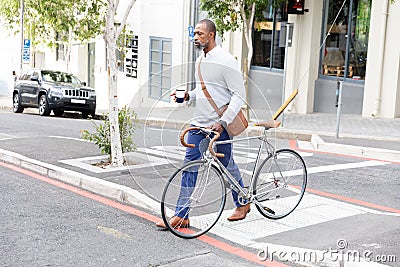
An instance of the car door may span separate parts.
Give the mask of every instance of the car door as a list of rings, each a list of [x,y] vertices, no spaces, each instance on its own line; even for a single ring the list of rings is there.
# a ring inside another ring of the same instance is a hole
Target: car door
[[[38,70],[34,70],[31,74],[30,78],[27,82],[27,94],[29,98],[29,104],[33,106],[38,106],[38,95],[40,88],[40,82],[41,78],[40,73]]]
[[[33,71],[29,70],[23,74],[19,80],[17,86],[18,87],[21,101],[21,103],[25,104],[29,104],[30,100],[30,98],[28,92],[29,91],[28,86],[29,88],[28,83],[29,83],[32,72]]]

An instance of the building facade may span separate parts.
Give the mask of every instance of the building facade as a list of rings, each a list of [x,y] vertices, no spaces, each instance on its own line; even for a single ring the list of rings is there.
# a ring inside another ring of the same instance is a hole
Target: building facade
[[[264,11],[264,19],[254,22],[253,42],[254,52],[249,76],[248,91],[249,106],[255,110],[269,109],[275,111],[283,101],[294,89],[299,88],[299,94],[289,108],[289,112],[305,114],[314,112],[331,113],[336,112],[336,95],[338,80],[343,80],[343,101],[342,112],[370,117],[395,118],[400,117],[400,39],[396,28],[400,23],[400,1],[390,4],[388,0],[306,0],[305,5],[306,12],[302,15],[287,14],[285,7],[274,9],[271,6]],[[127,34],[123,36],[121,46],[125,48],[119,51],[120,69],[118,80],[119,106],[129,105],[133,107],[174,106],[169,96],[171,91],[181,86],[189,90],[194,87],[194,61],[196,57],[189,34],[190,26],[194,26],[197,20],[207,15],[199,12],[198,5],[199,0],[137,0],[128,19]],[[108,108],[108,99],[106,53],[105,41],[100,37],[87,44],[74,44],[69,69],[90,85],[96,88],[98,99],[98,109],[105,112]],[[224,37],[221,46],[235,56],[242,66],[247,54],[247,49],[240,32],[229,32]],[[43,49],[35,54],[33,65],[40,67],[54,68],[65,70],[66,66],[58,51]],[[290,48],[280,46],[286,35],[280,34],[286,23],[290,23],[293,28]],[[122,11],[127,1],[121,1]]]

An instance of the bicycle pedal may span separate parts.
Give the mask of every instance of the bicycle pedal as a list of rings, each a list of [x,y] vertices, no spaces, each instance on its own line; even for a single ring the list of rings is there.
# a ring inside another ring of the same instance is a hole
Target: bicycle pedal
[[[267,207],[263,207],[264,210],[274,215],[275,215],[275,211],[274,211],[271,209]]]

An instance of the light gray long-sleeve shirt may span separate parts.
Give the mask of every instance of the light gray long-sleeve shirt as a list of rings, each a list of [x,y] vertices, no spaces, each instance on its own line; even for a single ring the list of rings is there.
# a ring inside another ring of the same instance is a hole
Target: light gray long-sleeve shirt
[[[238,63],[232,55],[225,51],[220,46],[216,46],[204,56],[204,51],[196,61],[196,88],[189,92],[190,100],[196,100],[196,105],[195,116],[192,120],[191,124],[202,127],[208,127],[221,120],[227,124],[231,123],[241,108],[245,101],[245,89],[241,71]],[[229,103],[229,106],[221,118],[219,116],[203,93],[198,75],[198,70],[200,59],[201,59],[200,69],[206,88],[219,109]]]

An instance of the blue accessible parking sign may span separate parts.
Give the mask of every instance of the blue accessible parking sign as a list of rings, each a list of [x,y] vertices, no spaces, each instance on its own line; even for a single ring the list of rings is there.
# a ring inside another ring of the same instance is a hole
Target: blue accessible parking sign
[[[28,63],[30,62],[30,48],[31,46],[30,39],[24,39],[23,49],[22,54],[22,58],[23,62]]]

